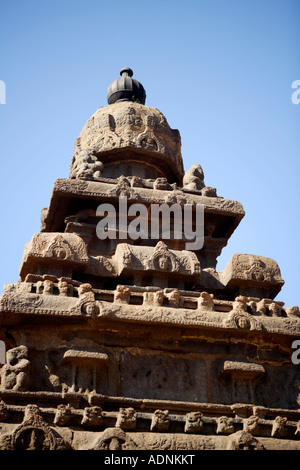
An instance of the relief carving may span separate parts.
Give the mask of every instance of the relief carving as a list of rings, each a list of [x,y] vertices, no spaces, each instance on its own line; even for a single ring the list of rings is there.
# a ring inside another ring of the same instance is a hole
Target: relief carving
[[[11,446],[12,450],[56,450],[58,447],[58,442],[51,429],[42,418],[39,408],[35,405],[27,405],[25,410],[23,423],[17,427],[12,434],[11,439]]]
[[[91,427],[95,427],[103,425],[103,415],[101,407],[97,406],[91,406],[93,407],[88,407],[84,408],[83,418],[82,419],[81,424],[87,426]]]
[[[200,412],[191,412],[186,414],[186,418],[184,431],[187,433],[197,433],[202,431],[204,425],[202,420],[203,414]]]
[[[267,304],[265,300],[266,299],[263,299],[256,303],[256,312],[263,316],[266,316],[267,314]]]
[[[180,251],[170,250],[163,241],[159,241],[154,248],[146,246],[132,245],[121,243],[117,245],[116,252],[114,258],[118,266],[118,274],[120,275],[123,271],[130,270],[145,271],[145,270],[170,273],[174,274],[176,273],[197,278],[201,277],[201,271],[200,264],[195,253],[184,250]]]
[[[183,304],[183,300],[180,293],[177,289],[173,289],[171,292],[165,293],[165,295],[168,299],[168,302],[169,306],[174,307],[181,307]]]
[[[300,317],[300,311],[298,306],[290,306],[292,307],[285,308],[286,313],[288,317]]]
[[[114,265],[104,256],[90,256],[89,261],[90,259],[89,265],[85,272],[85,273],[97,276],[108,277],[116,277],[117,275]]]
[[[243,425],[243,429],[244,431],[253,435],[257,435],[259,431],[259,417],[254,415],[252,416],[251,416],[247,419],[245,419]]]
[[[147,262],[147,269],[151,270],[155,270],[170,271],[175,272],[179,270],[179,263],[175,256],[167,247],[166,243],[159,241],[156,246],[154,252],[150,258]]]
[[[150,431],[154,431],[163,432],[167,431],[169,427],[169,414],[168,410],[157,410],[153,413],[151,422]]]
[[[191,167],[185,174],[183,178],[183,185],[185,189],[192,190],[196,190],[200,191],[201,189],[205,187],[204,180],[204,173],[202,168],[200,164],[195,164],[191,166]]]
[[[43,283],[43,294],[46,295],[52,295],[53,293],[53,282],[49,280],[46,279]]]
[[[40,258],[57,263],[59,261],[72,265],[78,265],[87,266],[89,261],[86,246],[82,239],[76,233],[39,233],[34,235],[30,242],[26,244],[21,265],[20,273],[23,278],[29,273],[34,273],[34,266],[38,265]]]
[[[20,390],[24,391],[29,389],[30,383],[29,375],[30,367],[30,362],[28,359],[28,348],[22,345],[12,349],[8,350],[6,355],[7,359],[7,363],[2,367],[1,372],[1,388],[5,390]]]
[[[230,434],[234,432],[234,430],[233,419],[226,416],[222,416],[217,419],[217,426],[216,433],[219,434]]]
[[[272,426],[271,435],[273,437],[280,437],[278,438],[284,437],[286,436],[288,432],[287,423],[287,418],[285,417],[277,416],[273,422]]]
[[[81,315],[95,316],[99,315],[100,311],[99,304],[95,300],[95,295],[92,289],[92,285],[88,283],[83,283],[78,288],[78,294],[79,298],[76,306],[70,309],[70,313],[73,313]]]
[[[114,303],[121,304],[128,304],[130,300],[130,289],[127,287],[122,285],[118,285],[114,293]]]
[[[260,330],[261,326],[257,320],[257,319],[247,312],[247,298],[243,296],[238,296],[233,303],[233,310],[228,314],[228,318],[224,321],[224,325],[229,328],[231,327],[246,330]]]
[[[69,424],[72,417],[74,410],[69,404],[67,405],[62,404],[57,406],[57,408],[54,420],[54,424],[58,425],[59,426],[65,426]]]
[[[179,132],[170,128],[164,116],[157,109],[143,106],[129,102],[114,103],[109,113],[106,107],[99,108],[94,115],[90,117],[75,143],[75,150],[71,165],[71,176],[80,167],[80,163],[90,163],[91,157],[86,156],[84,160],[78,156],[83,152],[90,154],[100,154],[109,150],[127,147],[141,148],[150,151],[172,156],[177,164],[182,163],[181,152],[181,145]]]
[[[282,314],[283,311],[281,306],[275,302],[272,302],[268,307],[271,314],[271,316],[275,316],[279,317],[283,315]]]
[[[136,140],[136,144],[137,146],[150,151],[153,152],[165,153],[165,148],[162,144],[162,139],[158,140],[155,135],[155,131],[156,121],[154,116],[148,115],[145,121],[145,131],[138,136]]]
[[[263,445],[255,438],[254,438],[252,434],[247,432],[243,430],[244,431],[239,431],[233,434],[229,437],[229,441],[228,445],[227,450],[265,450]]]
[[[170,192],[165,196],[164,201],[165,203],[170,204],[179,204],[182,206],[186,204],[192,205],[196,204],[195,200],[182,191],[177,189]]]
[[[116,427],[114,428],[108,428],[102,433],[100,437],[97,441],[91,448],[91,450],[105,450],[109,451],[124,450],[128,449],[133,450],[137,449],[137,445],[135,443],[122,429]]]
[[[73,179],[79,178],[85,180],[93,180],[98,181],[101,177],[102,171],[104,166],[102,162],[98,160],[96,156],[92,152],[84,149],[80,151],[79,147],[75,152],[72,160],[71,167],[70,178]]]
[[[242,254],[234,254],[220,275],[221,282],[226,286],[242,286],[246,285],[240,281],[247,281],[248,290],[252,288],[255,289],[264,289],[264,297],[269,297],[268,293],[279,292],[284,282],[281,277],[280,269],[277,264],[273,259],[254,255]],[[253,295],[257,296],[261,297],[261,295]]]
[[[129,407],[130,408],[121,408],[120,407],[115,427],[116,426],[122,429],[131,430],[135,428],[136,424],[136,412],[133,408]]]
[[[145,305],[160,306],[163,304],[164,298],[164,292],[161,290],[160,290],[153,292],[145,291],[143,294],[143,304]]]
[[[163,177],[156,178],[153,185],[153,189],[158,190],[171,190],[173,189],[171,185],[168,182],[167,178]]]
[[[46,249],[43,253],[43,256],[46,258],[69,259],[72,258],[72,249],[69,243],[64,239],[62,235],[57,235],[50,243]]]
[[[124,176],[120,176],[118,179],[118,183],[117,184],[114,188],[109,191],[108,196],[122,198],[120,197],[131,199],[140,200],[140,196],[132,187],[129,179]]]
[[[197,302],[198,310],[203,311],[213,311],[215,307],[214,306],[214,300],[213,302],[214,295],[212,294],[206,293],[208,292],[202,291],[200,295]]]
[[[101,386],[101,391],[108,387],[109,375],[108,377],[109,358],[107,354],[91,349],[73,348],[65,351],[63,355],[62,363],[64,374],[61,379],[61,384],[63,391],[77,393],[88,394],[92,392],[97,393],[97,392]]]
[[[58,283],[59,295],[66,297],[69,295],[72,286],[68,284],[69,283],[60,279]]]

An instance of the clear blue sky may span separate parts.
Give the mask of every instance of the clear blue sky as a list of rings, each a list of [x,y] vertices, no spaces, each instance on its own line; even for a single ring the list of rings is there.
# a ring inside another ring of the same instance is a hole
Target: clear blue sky
[[[68,177],[74,142],[88,118],[101,106],[106,105],[106,91],[109,84],[118,77],[121,67],[128,66],[134,70],[134,77],[144,85],[147,93],[147,103],[163,112],[171,126],[180,130],[185,171],[194,163],[200,163],[204,169],[206,185],[216,187],[218,195],[241,202],[247,213],[219,258],[218,270],[223,269],[234,252],[255,254],[274,258],[278,263],[286,283],[278,297],[288,306],[299,305],[299,265],[300,141],[299,136],[300,106],[292,103],[292,82],[300,79],[299,45],[300,41],[300,0],[159,0],[144,1],[94,0],[78,1],[2,0],[0,22],[0,79],[6,82],[6,105],[0,105],[0,147],[1,157],[0,190],[1,217],[0,288],[7,282],[16,282],[25,244],[40,228],[40,210],[48,205],[55,179]]]

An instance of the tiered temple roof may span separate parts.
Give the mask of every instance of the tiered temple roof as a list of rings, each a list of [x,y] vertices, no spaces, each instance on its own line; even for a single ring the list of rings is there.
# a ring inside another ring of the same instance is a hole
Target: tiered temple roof
[[[216,188],[206,186],[203,168],[197,163],[184,173],[179,130],[172,130],[161,111],[145,105],[146,93],[143,87],[133,76],[131,69],[125,68],[108,89],[108,105],[101,107],[89,118],[75,143],[69,178],[55,181],[48,209],[42,209],[41,230],[26,244],[17,283],[6,285],[0,300],[0,338],[6,345],[7,359],[1,370],[0,411],[0,449],[157,449],[300,449],[299,368],[292,362],[293,342],[300,337],[299,308],[275,300],[283,284],[279,267],[273,259],[250,254],[236,253],[221,272],[217,270],[217,259],[245,214],[241,203],[218,196]],[[170,238],[159,236],[133,239],[116,217],[113,236],[100,239],[96,228],[105,215],[99,213],[98,205],[109,204],[120,216],[120,200],[125,201],[128,211],[135,203],[144,205],[151,223],[151,209],[153,205],[202,207],[204,211],[204,242],[200,249],[188,249],[187,239],[174,237],[175,220],[171,218]]]

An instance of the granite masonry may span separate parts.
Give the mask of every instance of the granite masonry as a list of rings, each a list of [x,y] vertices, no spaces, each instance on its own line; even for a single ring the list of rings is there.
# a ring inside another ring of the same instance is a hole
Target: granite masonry
[[[276,261],[262,256],[240,253],[234,254],[223,271],[217,271],[217,259],[245,214],[241,203],[218,196],[215,188],[206,186],[202,166],[197,163],[184,173],[180,132],[171,128],[160,110],[145,105],[146,92],[128,67],[108,88],[108,105],[101,107],[89,118],[75,143],[69,178],[55,180],[49,207],[42,210],[41,229],[26,245],[17,282],[6,285],[0,300],[0,338],[6,346],[6,362],[1,369],[0,410],[0,449],[70,450],[171,450],[300,449],[300,366],[292,362],[293,342],[300,338],[299,308],[275,300],[284,282]],[[120,197],[131,207],[137,203],[145,205],[148,215],[153,204],[202,206],[204,210],[204,246],[194,251],[186,249],[186,240],[172,237],[172,215],[170,239],[148,237],[133,239],[117,223],[113,235],[101,240],[97,234],[97,227],[102,217],[97,209],[102,204],[110,204],[118,212]]]

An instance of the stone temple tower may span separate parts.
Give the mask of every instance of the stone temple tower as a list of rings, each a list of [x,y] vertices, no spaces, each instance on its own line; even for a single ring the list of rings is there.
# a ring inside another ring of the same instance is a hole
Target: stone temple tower
[[[260,256],[238,253],[231,258],[223,271],[217,271],[217,258],[244,216],[241,203],[218,196],[215,188],[205,186],[203,168],[197,163],[184,173],[179,131],[170,128],[164,115],[158,110],[145,104],[146,92],[128,67],[108,88],[108,105],[101,107],[89,118],[75,143],[69,178],[55,180],[49,207],[42,210],[41,230],[26,244],[17,283],[6,285],[0,300],[0,338],[6,345],[6,362],[1,369],[0,410],[0,449],[148,450],[255,449],[300,449],[300,371],[297,350],[300,333],[299,308],[274,300],[283,284],[279,268],[274,260]],[[120,201],[126,205],[127,222],[134,221],[134,204],[145,207],[147,223],[151,223],[152,206],[204,209],[204,242],[200,249],[189,249],[185,237],[175,237],[175,219],[169,210],[170,236],[154,235],[134,238],[121,220]],[[112,222],[103,224],[109,214]]]

